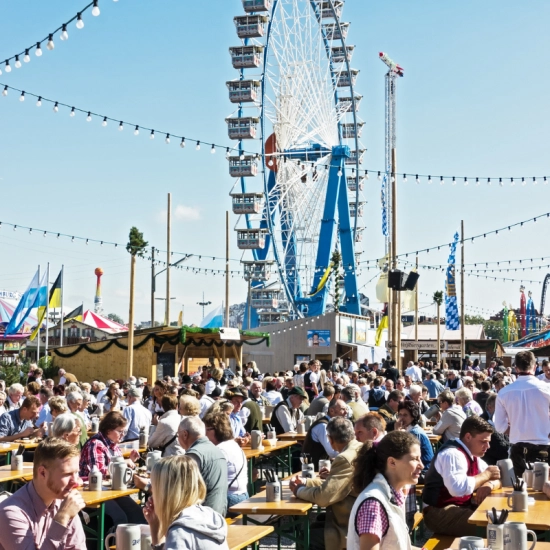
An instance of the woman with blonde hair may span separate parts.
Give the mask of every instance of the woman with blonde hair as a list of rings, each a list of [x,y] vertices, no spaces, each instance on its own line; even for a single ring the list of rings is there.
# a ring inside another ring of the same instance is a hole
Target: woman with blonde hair
[[[206,550],[220,549],[228,550],[227,539],[227,525],[223,516],[212,509],[201,504],[206,495],[206,487],[195,460],[188,456],[173,456],[162,459],[154,465],[151,475],[152,497],[148,499],[144,512],[145,517],[151,528],[152,543],[156,550],[177,550],[182,548]]]

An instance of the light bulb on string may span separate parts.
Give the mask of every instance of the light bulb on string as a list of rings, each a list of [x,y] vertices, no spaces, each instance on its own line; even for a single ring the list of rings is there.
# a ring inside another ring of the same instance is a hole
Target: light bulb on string
[[[419,175],[416,175],[416,183],[419,184],[420,184],[420,182]]]
[[[381,180],[382,178],[381,173],[382,172],[378,171],[378,180]]]
[[[182,139],[180,143],[180,146],[182,149],[185,148],[186,144],[185,139],[183,136]]]
[[[502,178],[499,178],[499,184],[502,188],[504,185]]]
[[[93,16],[99,16],[100,14],[100,10],[98,6],[98,0],[94,0],[93,3],[93,7],[91,12]]]
[[[31,59],[29,53],[29,49],[27,49],[26,48],[25,53],[23,60],[26,63],[30,62]]]
[[[72,107],[70,114],[71,117],[74,117],[76,113],[75,112],[75,107]]]
[[[42,103],[42,99],[41,96],[39,96],[37,101],[36,104],[37,107],[41,107]]]
[[[199,149],[200,151],[200,141],[197,141],[195,149],[198,151]]]
[[[9,60],[6,60],[5,63],[5,72],[7,73],[11,72],[12,68],[11,70],[11,67],[9,63]]]
[[[64,24],[62,26],[62,31],[60,35],[60,40],[67,40],[69,37],[67,30],[67,26],[68,25]]]
[[[52,51],[55,47],[55,45],[53,41],[53,34],[49,34],[48,39],[47,46],[46,46],[48,50]]]
[[[135,136],[139,135],[139,126],[136,125],[134,132],[133,132]]]
[[[103,119],[102,124],[103,127],[106,127],[108,123],[106,115]]]
[[[533,185],[537,185],[538,183],[537,179],[534,177],[533,178]]]
[[[525,186],[526,184],[525,179],[526,178],[522,177],[522,186]]]
[[[151,130],[150,137],[151,141],[152,140],[155,138],[155,134],[154,130],[155,129]]]
[[[547,178],[545,175],[543,182],[544,180],[544,185],[547,185],[548,183]]]
[[[16,55],[15,58],[15,62],[14,64],[15,68],[21,68],[22,65],[20,60],[19,59],[19,55]]]
[[[369,174],[367,169],[365,172],[365,179],[369,180],[367,179],[369,179]]]
[[[403,181],[405,184],[408,180],[407,179],[407,175],[405,174],[403,174]]]
[[[41,43],[39,42],[37,42],[36,47],[35,55],[38,57],[42,56],[42,52],[43,54],[41,47]]]
[[[21,102],[25,101],[25,92],[23,91],[22,90],[19,100]]]
[[[77,13],[77,20],[76,25],[75,25],[77,29],[81,29],[84,28],[84,23],[82,19],[81,12]]]
[[[92,119],[91,112],[88,112],[86,119],[87,122],[90,122]]]
[[[166,144],[169,144],[170,142],[170,135],[168,134],[166,134],[165,141]]]
[[[239,157],[240,160],[244,160],[245,157],[244,152],[241,152],[240,156]]]
[[[216,152],[215,146],[213,143],[211,149],[211,154],[215,154]]]
[[[56,101],[53,108],[53,111],[57,113],[59,111],[58,102]]]
[[[444,185],[444,181],[443,176],[440,176],[440,185]]]
[[[230,158],[230,152],[229,148],[226,148],[226,152],[225,156],[227,160],[228,159]]]
[[[431,176],[429,174],[428,179],[428,184],[430,185],[432,182]]]
[[[123,121],[120,121],[119,124],[119,128],[118,126],[119,131],[123,131],[124,128]]]

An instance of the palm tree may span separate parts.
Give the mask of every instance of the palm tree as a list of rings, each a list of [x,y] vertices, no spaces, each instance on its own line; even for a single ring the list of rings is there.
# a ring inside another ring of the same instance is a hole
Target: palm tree
[[[441,361],[440,354],[440,308],[443,301],[443,291],[435,291],[433,297],[433,299],[437,306],[437,365],[440,369],[440,359]]]
[[[134,306],[135,284],[135,275],[136,257],[143,258],[145,249],[149,245],[143,238],[143,234],[136,227],[132,227],[129,234],[129,240],[126,249],[131,254],[131,268],[130,291],[128,334],[128,351],[127,374],[126,379],[133,375],[133,362],[134,340]]]

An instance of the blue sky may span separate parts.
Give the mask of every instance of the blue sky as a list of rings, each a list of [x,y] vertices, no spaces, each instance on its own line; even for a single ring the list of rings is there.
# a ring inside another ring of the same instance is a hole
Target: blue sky
[[[356,90],[364,96],[360,115],[366,123],[362,138],[368,149],[363,167],[374,170],[384,168],[384,67],[377,54],[384,50],[406,70],[398,90],[398,171],[412,173],[482,177],[550,175],[547,164],[549,118],[547,60],[550,39],[546,27],[550,10],[549,2],[473,1],[446,3],[424,0],[374,2],[347,0],[343,19],[352,22],[347,42],[357,45],[352,65],[361,70]],[[38,109],[30,98],[21,104],[13,92],[0,99],[0,221],[124,243],[131,225],[137,225],[151,244],[165,249],[164,215],[167,192],[171,192],[174,209],[173,250],[213,256],[224,256],[225,211],[231,207],[228,194],[233,184],[222,152],[210,156],[207,146],[196,152],[191,142],[183,152],[174,141],[167,147],[159,134],[153,143],[143,131],[136,138],[128,125],[121,133],[112,122],[104,129],[97,118],[88,124],[81,113],[72,119],[65,108],[54,114],[49,104]],[[232,19],[243,11],[239,0],[188,1],[101,0],[101,16],[84,15],[85,29],[69,26],[69,41],[56,41],[55,49],[0,78],[2,83],[119,119],[207,141],[229,144],[224,119],[233,111],[224,82],[236,77],[227,49],[238,43]],[[549,186],[469,185],[416,185],[411,177],[408,183],[399,183],[399,251],[406,252],[450,241],[464,218],[467,236],[547,212]],[[66,301],[69,307],[83,301],[92,308],[95,266],[104,267],[103,296],[105,310],[128,318],[129,256],[123,251],[0,228],[0,288],[24,291],[37,265],[51,261],[53,271],[66,264]],[[9,57],[42,38],[82,8],[86,2],[13,0],[3,3],[0,21],[0,60]],[[547,256],[548,220],[467,245],[467,263]],[[200,322],[202,291],[213,304],[222,303],[224,292],[223,277],[173,273],[173,320],[184,303],[186,322]],[[498,310],[503,300],[519,305],[519,283],[467,279],[466,303]],[[378,258],[383,251],[380,223],[379,181],[371,177],[366,188],[364,259]],[[137,320],[149,320],[149,264],[138,263]],[[422,271],[420,291],[430,294],[443,288],[443,274]],[[245,283],[237,277],[231,280],[231,303],[245,300]],[[420,256],[421,263],[445,263],[447,250]],[[496,276],[542,280],[546,270]],[[223,261],[203,260],[188,264],[222,270]],[[541,284],[527,284],[539,305]],[[359,283],[364,286],[375,274],[364,270]],[[374,302],[374,281],[362,289]],[[231,258],[241,258],[232,234]],[[163,296],[163,278],[158,277],[159,296]],[[421,306],[432,301],[424,295]]]

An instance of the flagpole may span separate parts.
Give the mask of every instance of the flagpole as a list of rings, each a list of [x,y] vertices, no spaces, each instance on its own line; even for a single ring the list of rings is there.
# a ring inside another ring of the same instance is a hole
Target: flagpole
[[[62,265],[61,272],[61,301],[60,324],[60,340],[59,345],[63,347],[63,337],[64,319],[63,315],[64,307],[63,309],[64,303],[63,305],[64,295],[64,265]]]
[[[36,363],[38,364],[39,363],[40,355],[40,322],[38,318],[37,317],[38,325],[38,331],[37,350]],[[39,293],[40,285],[40,264],[38,267],[38,290],[37,290]]]
[[[50,265],[48,261],[47,265],[46,286],[46,319],[45,354],[46,362],[47,360],[49,337],[48,331],[49,325],[49,288],[50,280],[49,282],[50,276]]]
[[[461,224],[461,320],[460,324],[461,328],[461,363],[460,367],[462,370],[462,363],[465,357],[465,319],[464,302],[465,298],[464,279],[464,267],[465,263],[464,252],[464,222],[462,219]]]

